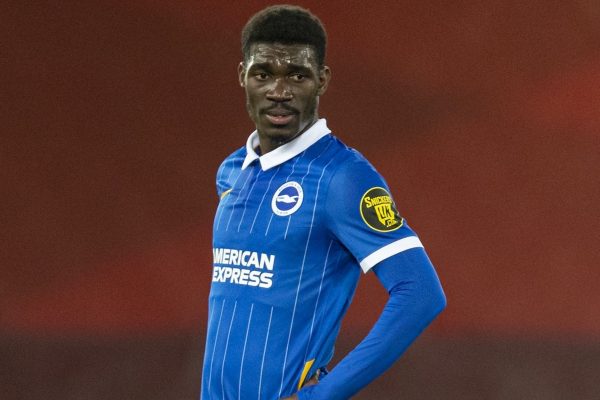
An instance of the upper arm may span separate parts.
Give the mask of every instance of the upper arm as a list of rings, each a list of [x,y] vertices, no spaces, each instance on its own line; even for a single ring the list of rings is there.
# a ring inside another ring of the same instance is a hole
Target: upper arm
[[[326,204],[327,220],[328,227],[332,233],[353,255],[365,273],[374,266],[390,257],[410,249],[422,247],[421,242],[398,211],[387,184],[378,172],[363,158],[357,155],[343,162],[338,168],[331,180],[328,188]]]

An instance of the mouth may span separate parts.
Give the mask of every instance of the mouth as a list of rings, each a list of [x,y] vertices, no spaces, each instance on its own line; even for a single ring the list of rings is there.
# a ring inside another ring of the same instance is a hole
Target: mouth
[[[287,125],[292,120],[294,116],[293,114],[279,115],[266,114],[266,119],[274,125]]]
[[[278,106],[279,107],[272,108],[265,111],[265,116],[270,123],[274,125],[280,125],[278,126],[286,125],[291,122],[294,117],[296,113],[292,110]]]

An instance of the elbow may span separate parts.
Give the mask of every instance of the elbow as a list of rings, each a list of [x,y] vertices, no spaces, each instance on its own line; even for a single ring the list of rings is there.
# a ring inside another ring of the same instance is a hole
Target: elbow
[[[440,313],[446,308],[447,304],[447,299],[445,293],[440,289],[439,293],[436,298],[435,302],[437,313],[436,311],[436,315]]]
[[[430,323],[447,307],[447,300],[444,292],[438,280],[436,284],[423,289],[421,297],[421,314],[426,322]]]
[[[432,320],[438,315],[446,308],[447,304],[447,300],[446,296],[440,285],[438,289],[433,292],[429,303],[430,307],[429,307],[431,315]]]

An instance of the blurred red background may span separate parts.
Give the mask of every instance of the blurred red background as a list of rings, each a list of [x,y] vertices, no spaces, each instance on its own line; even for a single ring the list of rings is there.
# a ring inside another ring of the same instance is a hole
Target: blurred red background
[[[0,66],[2,133],[0,139],[2,206],[0,210],[0,392],[8,399],[192,399],[198,396],[211,262],[211,227],[216,201],[214,175],[221,160],[244,142],[252,129],[235,73],[240,58],[239,33],[248,17],[270,2],[243,2],[138,0],[128,1],[5,2],[0,5]],[[448,308],[399,364],[357,398],[600,399],[600,250],[600,3],[593,1],[487,1],[473,2],[384,2],[364,3],[302,1],[324,21],[329,35],[328,62],[334,79],[319,108],[336,135],[366,155],[388,180],[399,208],[424,241],[447,292]],[[374,321],[387,296],[373,277],[366,275],[342,330],[337,359],[359,341]]]

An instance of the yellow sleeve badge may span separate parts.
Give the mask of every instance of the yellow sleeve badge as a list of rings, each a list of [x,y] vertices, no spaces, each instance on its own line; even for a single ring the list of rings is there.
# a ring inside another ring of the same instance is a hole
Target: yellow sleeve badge
[[[391,196],[386,189],[379,187],[373,187],[366,191],[361,200],[360,205],[360,213],[363,220],[368,226],[374,230],[381,232],[387,232],[397,230],[403,225],[404,221],[398,212]]]

